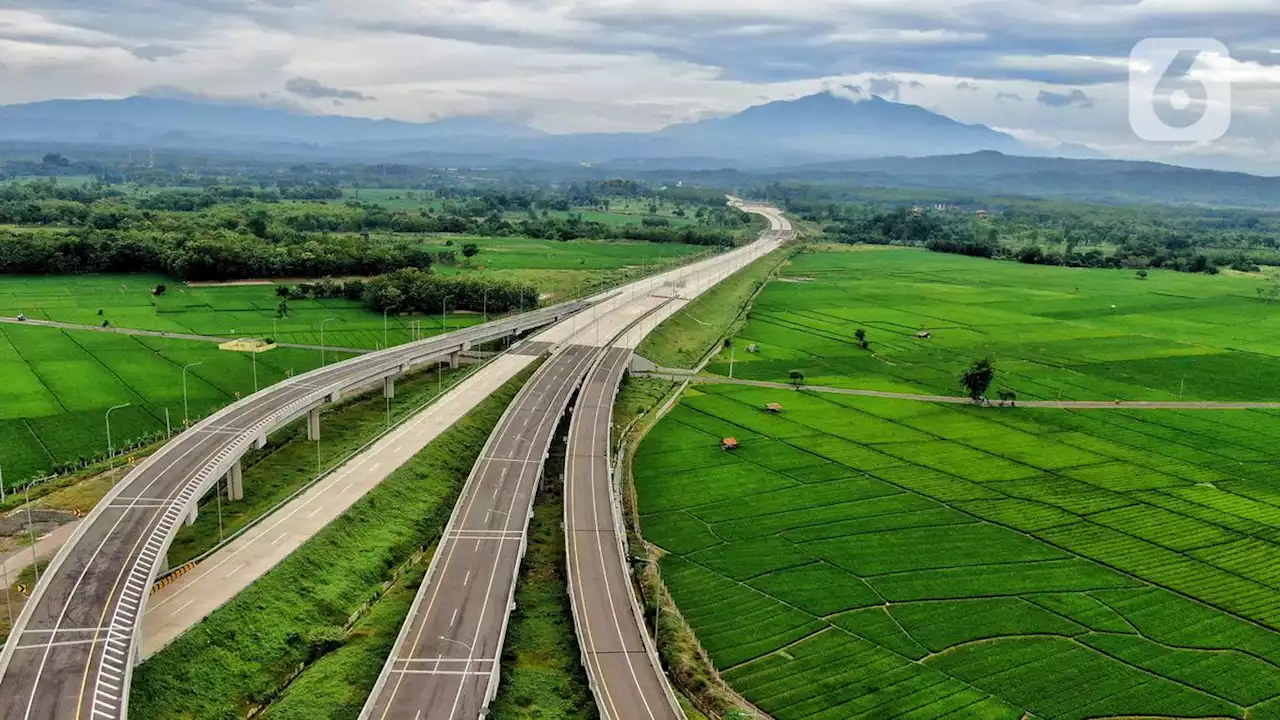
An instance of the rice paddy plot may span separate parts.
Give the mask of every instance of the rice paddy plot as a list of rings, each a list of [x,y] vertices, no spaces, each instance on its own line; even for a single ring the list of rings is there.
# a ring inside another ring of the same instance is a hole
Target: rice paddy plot
[[[0,373],[0,466],[7,486],[13,486],[62,467],[105,456],[108,452],[163,437],[168,429],[181,430],[185,418],[193,422],[242,396],[291,376],[319,367],[320,352],[283,348],[253,355],[221,350],[213,343],[8,324],[0,326]],[[349,355],[333,352],[327,359],[332,363]],[[110,443],[107,434],[107,411],[114,407],[110,414]]]
[[[727,385],[699,386],[655,427],[636,452],[635,479],[643,534],[667,553],[661,562],[669,590],[723,675],[751,701],[779,720],[860,717],[980,717],[1215,716],[1244,718],[1280,704],[1280,496],[1272,464],[1254,459],[1280,431],[1276,414],[1251,411],[994,410]],[[737,450],[720,450],[721,437],[737,433]],[[765,412],[770,400],[784,404],[780,414]]]
[[[1000,370],[998,385],[1029,399],[1222,400],[1280,399],[1280,344],[1266,328],[1280,329],[1280,315],[1255,293],[1259,280],[1247,277],[1195,275],[1155,270],[1140,282],[1131,271],[1077,269],[1027,265],[888,247],[860,252],[817,252],[798,255],[758,298],[747,323],[737,337],[737,347],[755,345],[754,353],[736,352],[735,377],[785,382],[791,370],[803,370],[808,383],[872,389],[958,394],[958,376],[971,360],[990,355]],[[728,352],[722,352],[707,369],[720,374],[728,373]],[[861,348],[854,332],[864,329],[869,347]],[[806,282],[785,282],[802,276]]]

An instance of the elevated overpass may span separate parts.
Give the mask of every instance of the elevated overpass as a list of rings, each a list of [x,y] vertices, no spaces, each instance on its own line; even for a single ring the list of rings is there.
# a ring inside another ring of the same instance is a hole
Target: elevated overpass
[[[416,365],[447,360],[455,365],[460,354],[475,345],[510,337],[553,323],[591,306],[584,300],[553,307],[350,359],[287,380],[238,401],[189,428],[132,470],[92,511],[46,569],[13,628],[0,656],[0,716],[7,720],[109,720],[126,717],[129,686],[139,646],[139,632],[152,581],[162,567],[170,543],[182,520],[194,517],[199,499],[225,475],[231,494],[241,487],[240,458],[252,448],[264,446],[270,433],[303,416],[308,416],[308,436],[319,434],[319,408],[354,390],[381,383],[386,393],[394,393],[394,379]]]

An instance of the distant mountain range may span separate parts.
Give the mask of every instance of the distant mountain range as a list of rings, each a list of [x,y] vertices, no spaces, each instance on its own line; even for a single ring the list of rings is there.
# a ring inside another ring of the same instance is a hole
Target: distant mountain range
[[[823,93],[752,107],[735,115],[672,126],[656,132],[558,135],[487,118],[458,118],[422,123],[309,114],[290,108],[167,97],[133,97],[117,100],[60,100],[0,107],[0,153],[39,158],[44,152],[96,148],[168,150],[196,156],[293,162],[387,163],[509,171],[561,180],[634,176],[664,183],[683,182],[747,189],[762,182],[797,180],[856,188],[928,189],[943,197],[1008,195],[1115,202],[1153,202],[1274,208],[1280,195],[1280,178],[1105,159],[1087,148],[1065,145],[1045,151],[986,126],[964,124],[923,108],[874,97],[858,101]]]
[[[0,107],[0,141],[92,144],[259,153],[329,159],[416,162],[445,153],[493,161],[517,159],[572,163],[680,166],[694,168],[782,166],[841,159],[889,156],[919,157],[990,150],[1013,155],[1038,156],[1097,157],[1086,148],[1063,146],[1048,151],[1028,146],[1012,136],[983,125],[967,125],[917,106],[892,102],[876,97],[855,102],[826,92],[793,100],[756,106],[732,116],[672,126],[654,133],[550,135],[525,126],[483,118],[456,118],[426,123],[306,114],[288,108],[186,99],[137,96],[118,100],[58,100]]]

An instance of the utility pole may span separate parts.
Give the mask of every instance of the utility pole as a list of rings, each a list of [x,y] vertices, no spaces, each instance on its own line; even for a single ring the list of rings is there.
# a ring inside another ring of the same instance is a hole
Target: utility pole
[[[184,415],[184,427],[189,424],[189,409],[188,402],[187,379],[187,373],[190,368],[202,365],[202,362],[195,362],[187,364],[183,367],[182,376],[183,395]]]
[[[322,367],[327,365],[326,358],[325,331],[325,324],[332,321],[336,321],[336,318],[327,318],[321,322],[320,328],[322,363]]]
[[[36,545],[36,539],[34,535],[34,530],[29,493],[31,482],[24,487],[24,495],[28,525],[29,541],[32,549],[33,563],[33,567],[35,574],[35,581],[39,581],[38,555]]]

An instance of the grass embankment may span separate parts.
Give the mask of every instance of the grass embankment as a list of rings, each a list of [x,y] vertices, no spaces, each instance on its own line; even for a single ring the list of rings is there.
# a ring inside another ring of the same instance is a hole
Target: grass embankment
[[[565,536],[563,527],[565,443],[557,441],[553,447],[544,471],[543,489],[536,501],[529,532],[529,542],[515,596],[516,608],[512,615],[502,661],[500,687],[488,715],[496,720],[531,720],[537,718],[579,718],[584,720],[599,717],[581,660],[567,589]],[[556,438],[564,437],[567,423],[558,430]]]
[[[306,440],[304,417],[276,433],[265,448],[246,456],[243,484],[245,500],[232,503],[225,500],[225,483],[219,487],[224,494],[220,501],[211,494],[205,498],[196,524],[179,530],[168,553],[171,565],[178,566],[217,545],[222,537],[229,536],[286,499],[317,476],[317,443]],[[322,414],[319,466],[328,470],[385,431],[388,423],[386,402],[379,389],[365,393]],[[447,388],[474,369],[465,366],[456,370],[446,370],[438,382],[435,371],[426,371],[399,380],[396,385],[396,397],[391,404],[390,421],[395,424],[438,396],[438,388]],[[221,529],[217,507],[221,503]]]
[[[382,598],[360,623],[360,612],[393,583],[397,570],[440,535],[463,483],[500,415],[532,371],[531,367],[481,404],[263,578],[136,670],[130,712],[136,718],[238,718],[280,696],[294,679],[303,692],[285,693],[274,713],[300,713],[289,717],[355,717],[359,709],[356,697],[368,693],[390,643],[370,648],[370,624],[384,625],[383,613],[396,614],[390,603],[403,602],[398,591]]]
[[[678,313],[667,320],[643,341],[638,349],[639,354],[662,367],[679,368],[694,368],[719,341],[732,333],[736,325],[744,321],[747,309],[756,293],[762,288],[794,251],[790,248],[780,248],[749,265],[695,300]]]

